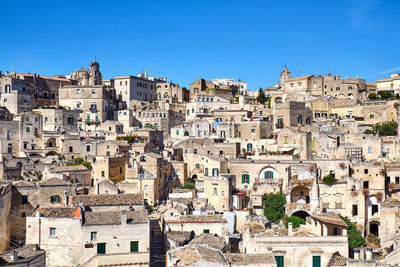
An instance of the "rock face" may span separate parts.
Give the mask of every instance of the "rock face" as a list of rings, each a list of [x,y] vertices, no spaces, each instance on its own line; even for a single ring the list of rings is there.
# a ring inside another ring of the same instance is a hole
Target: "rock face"
[[[266,226],[269,222],[267,218],[265,216],[261,215],[250,215],[246,217],[245,228],[250,228],[250,230],[265,230],[266,228]]]

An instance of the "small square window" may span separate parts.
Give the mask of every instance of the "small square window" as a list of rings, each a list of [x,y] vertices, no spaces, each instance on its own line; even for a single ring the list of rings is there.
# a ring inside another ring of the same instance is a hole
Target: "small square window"
[[[97,240],[97,232],[91,232],[90,235],[90,240],[93,241]]]
[[[50,228],[49,231],[49,235],[52,236],[56,236],[56,228]]]

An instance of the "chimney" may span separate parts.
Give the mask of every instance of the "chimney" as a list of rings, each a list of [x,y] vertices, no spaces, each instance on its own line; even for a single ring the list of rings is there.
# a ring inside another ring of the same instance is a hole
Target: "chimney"
[[[360,249],[353,249],[354,254],[354,258],[355,260],[359,260],[360,258]]]
[[[372,248],[365,248],[365,254],[366,260],[372,260]]]
[[[292,222],[289,222],[288,225],[288,236],[292,236],[293,234],[293,227]]]
[[[14,263],[16,263],[18,259],[18,254],[16,250],[13,250],[12,253],[11,257],[11,261]]]
[[[127,221],[127,214],[126,210],[123,210],[121,213],[121,225],[126,225]]]

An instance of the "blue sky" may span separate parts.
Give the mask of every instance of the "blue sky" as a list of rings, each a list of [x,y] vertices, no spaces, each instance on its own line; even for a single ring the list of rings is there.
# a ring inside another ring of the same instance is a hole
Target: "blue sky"
[[[2,1],[0,21],[0,70],[37,73],[44,75],[68,74],[81,67],[87,67],[95,57],[100,62],[103,78],[110,78],[117,75],[136,75],[143,69],[147,69],[150,75],[163,76],[184,86],[199,78],[233,78],[247,81],[249,89],[272,86],[279,80],[280,72],[286,64],[293,75],[337,73],[343,76],[359,75],[369,81],[388,76],[390,72],[400,71],[400,21],[399,17],[400,1],[366,0],[322,1],[292,1],[214,0],[188,1]]]

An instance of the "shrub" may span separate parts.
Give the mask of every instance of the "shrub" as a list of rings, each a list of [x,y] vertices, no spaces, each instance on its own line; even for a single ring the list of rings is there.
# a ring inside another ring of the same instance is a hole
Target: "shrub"
[[[393,136],[397,135],[397,129],[398,125],[395,121],[392,121],[388,122],[384,122],[381,124],[376,124],[373,129],[373,133],[376,134],[377,134],[380,136]]]
[[[305,220],[299,217],[295,216],[289,216],[291,217],[287,217],[286,220],[285,225],[287,229],[288,227],[288,223],[291,222],[294,229],[295,228],[296,228],[300,226],[300,224],[306,225],[304,224],[306,224]]]
[[[323,183],[327,185],[331,185],[337,182],[337,180],[334,176],[333,174],[329,174],[329,175],[324,176],[322,180]]]
[[[195,183],[190,181],[185,182],[183,185],[180,186],[181,189],[195,189]]]
[[[280,193],[274,194],[275,193],[264,194],[263,199],[264,214],[271,222],[278,223],[283,217],[284,219],[285,212],[285,208],[286,198],[284,194]]]
[[[348,228],[347,227],[348,241],[349,247],[353,249],[356,248],[357,248],[367,244],[366,243],[365,239],[362,236],[361,231],[357,229],[357,227],[346,217],[339,215],[342,220],[347,224]]]
[[[85,162],[83,158],[77,157],[79,158],[75,158],[75,162],[71,163],[67,163],[67,166],[82,165],[89,169],[91,169],[92,164],[90,162],[86,161]]]
[[[374,93],[372,93],[368,95],[368,98],[371,100],[376,100],[380,98]]]

